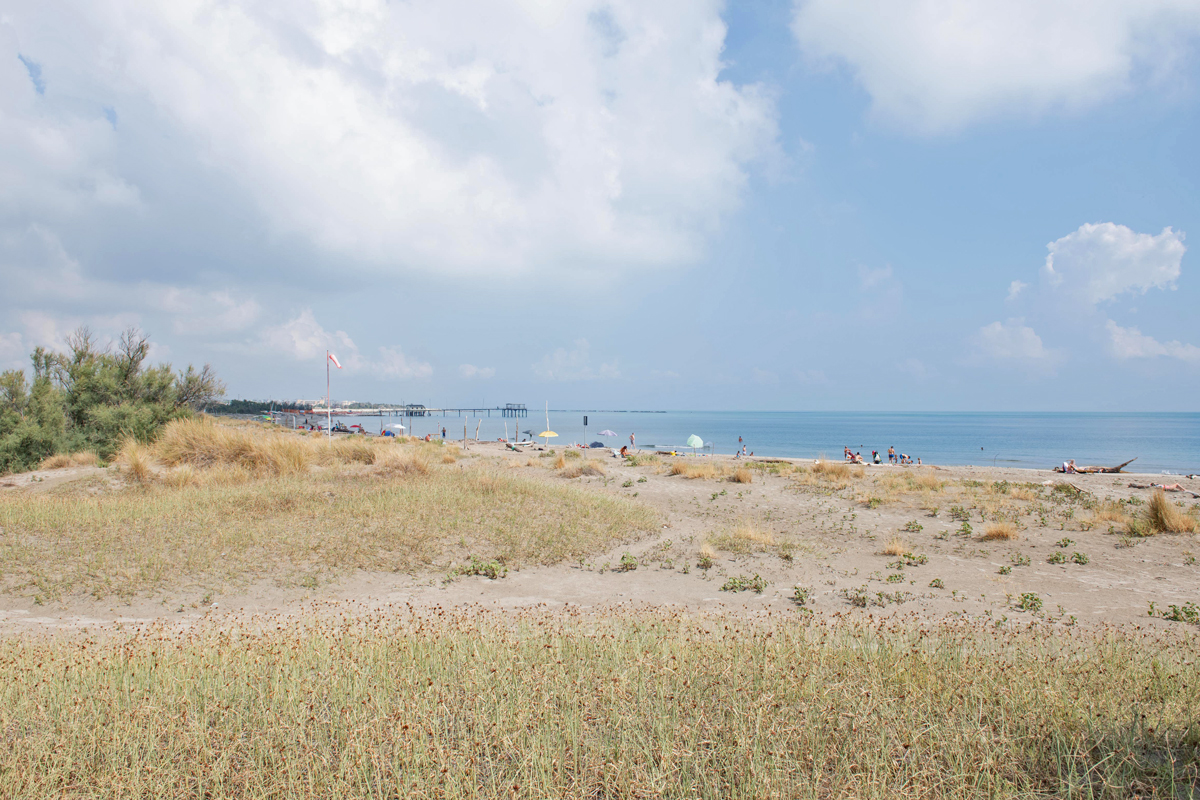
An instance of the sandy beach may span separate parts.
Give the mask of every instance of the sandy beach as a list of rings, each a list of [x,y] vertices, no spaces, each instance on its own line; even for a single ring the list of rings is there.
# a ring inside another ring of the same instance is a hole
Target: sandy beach
[[[443,469],[508,471],[554,486],[569,484],[600,495],[626,498],[651,509],[660,521],[657,533],[639,535],[570,563],[547,565],[508,563],[505,577],[448,576],[468,554],[448,552],[428,568],[403,571],[354,570],[323,576],[315,587],[268,577],[224,584],[192,578],[175,585],[119,599],[78,592],[47,600],[11,591],[0,596],[0,631],[12,632],[166,620],[179,623],[214,614],[299,613],[316,601],[367,610],[394,605],[507,608],[570,607],[599,610],[614,606],[665,607],[738,613],[772,611],[981,618],[1017,623],[1035,616],[1062,625],[1178,626],[1149,612],[1200,600],[1200,535],[1186,532],[1129,537],[1117,516],[1144,508],[1152,490],[1129,486],[1162,481],[1162,476],[1132,474],[1062,475],[1049,471],[969,466],[869,466],[854,468],[846,478],[818,476],[811,461],[656,456],[641,452],[636,465],[602,450],[565,460],[566,465],[596,464],[606,474],[568,478],[553,462],[564,449],[524,448],[516,453],[495,442],[447,443],[459,460]],[[64,492],[86,485],[89,492],[122,491],[117,468],[81,467],[9,476],[0,481],[6,495]],[[1179,478],[1186,492],[1167,495],[1194,513],[1200,479]],[[764,579],[762,591],[729,591],[729,580]],[[675,463],[713,470],[706,478],[670,474]],[[985,539],[996,522],[1010,522],[1013,539]],[[748,483],[735,482],[739,467]]]

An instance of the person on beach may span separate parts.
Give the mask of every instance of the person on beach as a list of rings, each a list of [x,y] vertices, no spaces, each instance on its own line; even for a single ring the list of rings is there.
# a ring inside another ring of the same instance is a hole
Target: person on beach
[[[631,450],[635,449],[635,434],[631,433],[629,438],[630,440],[630,448]]]
[[[443,425],[441,432],[442,439],[446,439],[446,429]]]
[[[895,463],[896,459],[896,452],[893,446],[889,446],[888,451],[888,460],[889,464]]]

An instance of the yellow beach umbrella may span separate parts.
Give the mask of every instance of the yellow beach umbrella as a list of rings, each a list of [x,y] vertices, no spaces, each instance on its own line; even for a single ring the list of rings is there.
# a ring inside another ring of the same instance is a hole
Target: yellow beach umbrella
[[[546,430],[537,435],[544,438],[548,440],[549,437],[556,437],[559,435],[555,432]],[[543,443],[546,444],[546,442]]]

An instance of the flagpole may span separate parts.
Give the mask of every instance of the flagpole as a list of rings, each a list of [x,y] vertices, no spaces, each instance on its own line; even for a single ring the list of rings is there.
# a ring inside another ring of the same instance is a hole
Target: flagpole
[[[330,351],[327,350],[327,357],[326,361],[327,371],[327,437],[331,442],[331,402],[330,379],[330,369],[329,365],[330,359]]]

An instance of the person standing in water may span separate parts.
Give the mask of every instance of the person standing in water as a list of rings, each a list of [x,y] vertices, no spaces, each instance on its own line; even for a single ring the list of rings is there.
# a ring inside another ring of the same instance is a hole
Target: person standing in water
[[[629,438],[630,440],[630,448],[631,450],[635,449],[635,434],[631,433]]]

